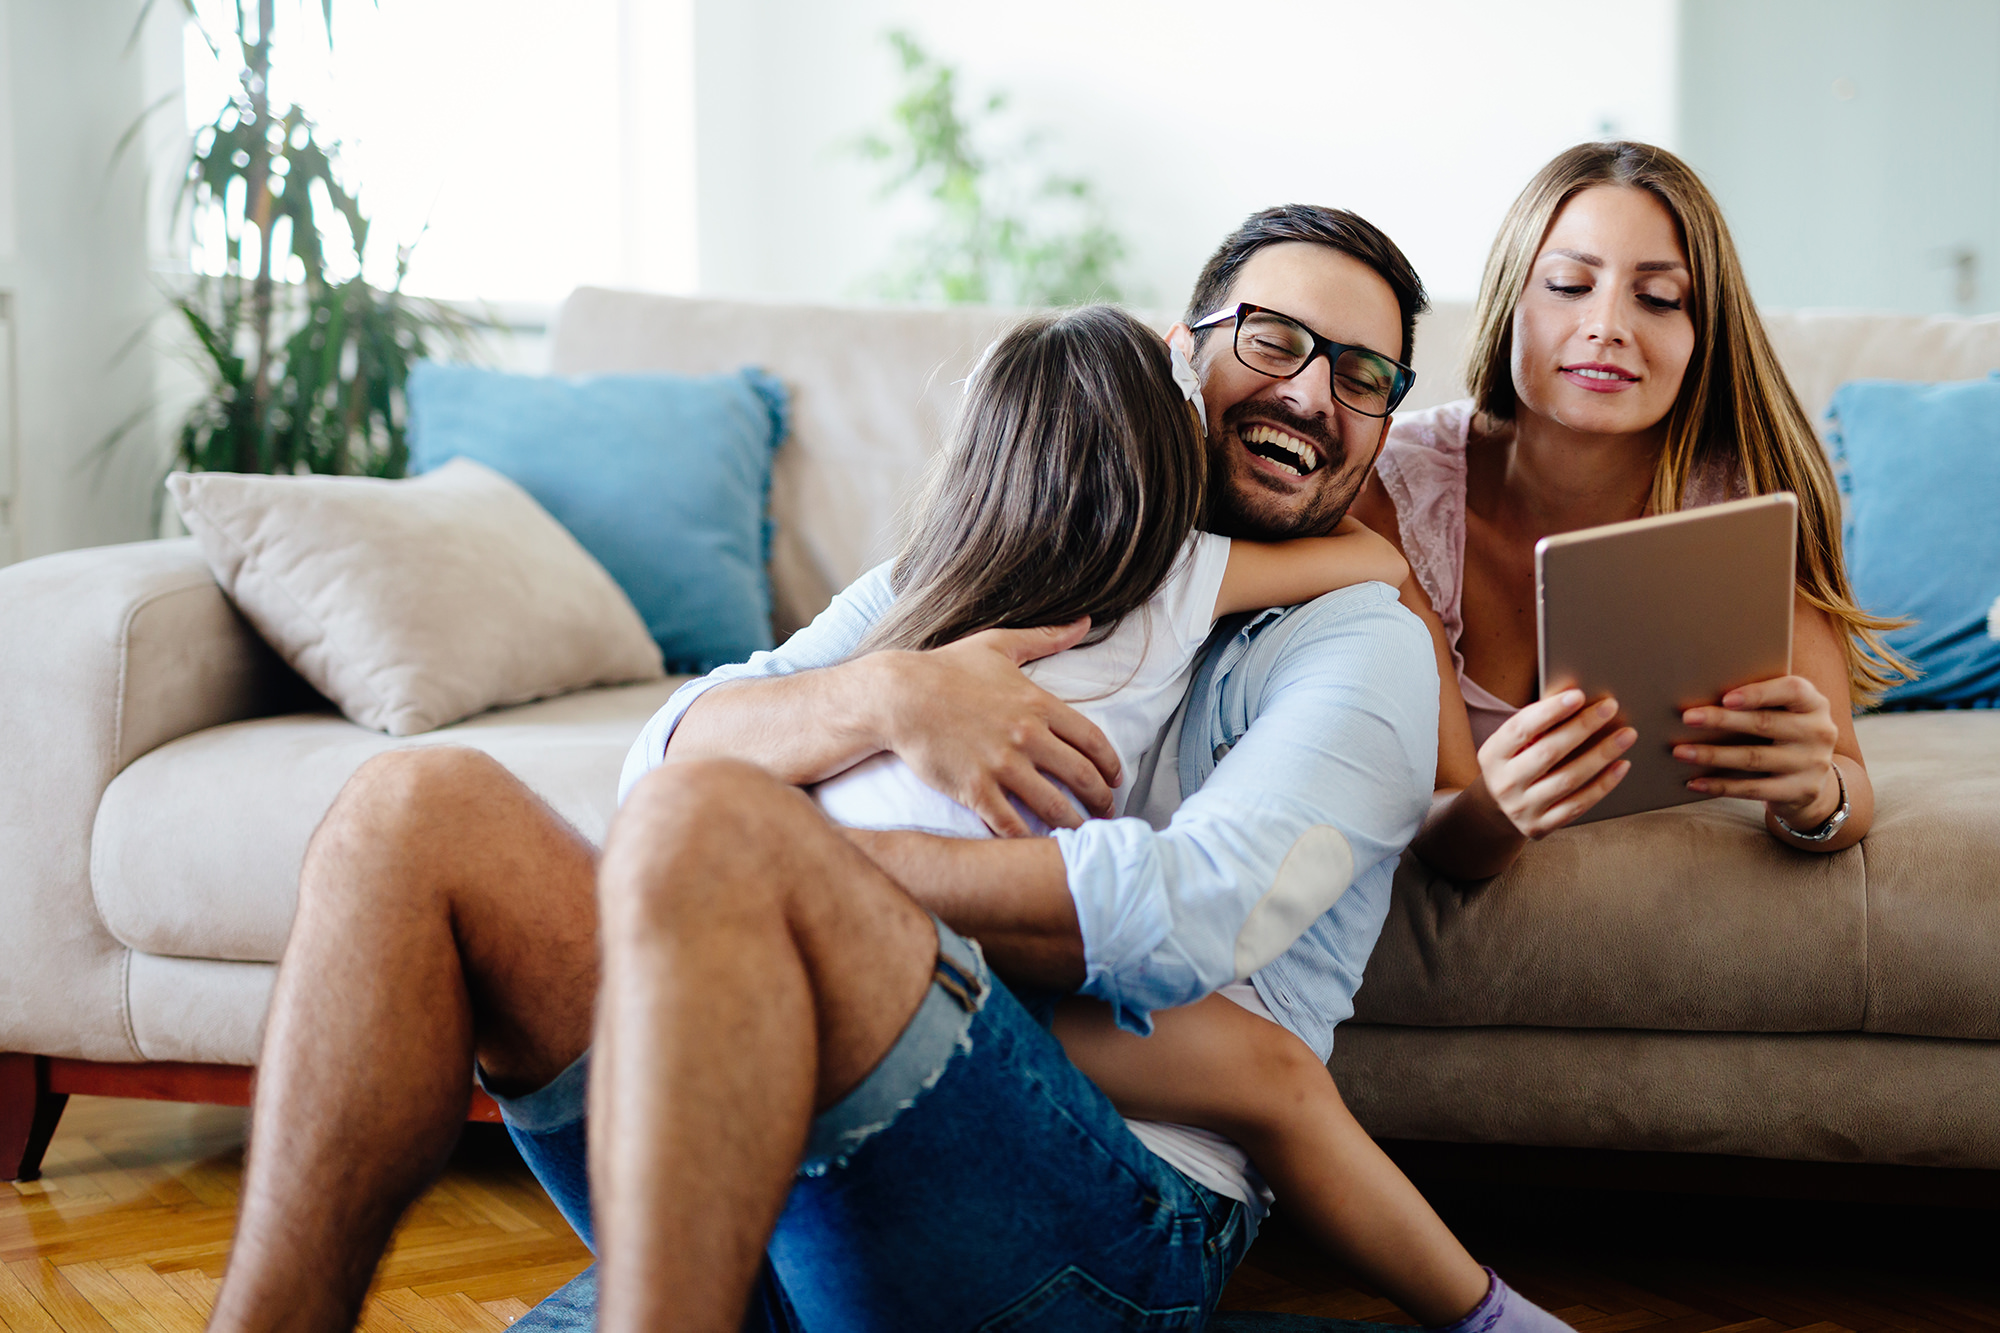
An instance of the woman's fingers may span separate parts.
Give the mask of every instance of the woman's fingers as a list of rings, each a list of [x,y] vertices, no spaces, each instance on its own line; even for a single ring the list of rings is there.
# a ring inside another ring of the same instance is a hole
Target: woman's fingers
[[[1798,676],[1786,676],[1738,687],[1724,694],[1717,704],[1691,708],[1684,711],[1682,720],[1689,725],[1733,729],[1741,727],[1743,718],[1761,718],[1771,723],[1790,715],[1809,715],[1830,710],[1825,696],[1811,680]]]
[[[1772,748],[1788,745],[1831,746],[1838,734],[1829,712],[1823,709],[1809,712],[1777,711],[1741,711],[1707,708],[1687,711],[1684,717],[1699,713],[1702,721],[1689,723],[1737,735],[1762,738],[1773,743]],[[1718,747],[1689,742],[1689,748],[1712,749]]]
[[[1531,703],[1516,712],[1497,729],[1486,745],[1496,750],[1502,758],[1510,758],[1518,754],[1546,731],[1577,712],[1584,702],[1582,690],[1570,689]]]
[[[1619,759],[1605,767],[1596,777],[1565,800],[1549,809],[1546,815],[1547,831],[1566,826],[1593,807],[1618,784],[1631,769],[1630,761]]]
[[[1726,693],[1719,702],[1722,708],[1733,710],[1759,710],[1779,708],[1794,711],[1811,711],[1825,703],[1825,697],[1810,679],[1794,674],[1740,686]]]
[[[1674,747],[1674,756],[1684,763],[1734,771],[1736,778],[1695,780],[1690,788],[1710,794],[1740,795],[1781,802],[1799,799],[1798,782],[1777,782],[1757,776],[1767,774],[1782,779],[1805,773],[1817,781],[1828,765],[1838,732],[1825,696],[1806,677],[1790,676],[1754,683],[1728,692],[1718,705],[1685,709],[1684,722],[1769,742],[1765,744],[1687,742]]]
[[[1790,772],[1804,765],[1798,762],[1802,756],[1796,747],[1773,745],[1705,745],[1683,744],[1675,747],[1673,753],[1675,758],[1691,764],[1752,774]]]
[[[1690,780],[1688,788],[1704,795],[1744,798],[1786,807],[1808,805],[1819,798],[1831,780],[1824,768],[1816,774],[1804,772],[1777,777],[1758,778],[1723,774]]]
[[[1517,755],[1510,765],[1518,775],[1516,779],[1522,786],[1530,785],[1552,770],[1587,741],[1593,734],[1616,716],[1618,706],[1614,699],[1605,699],[1573,716],[1567,721],[1548,730]]]
[[[1608,792],[1631,766],[1619,757],[1636,741],[1637,731],[1627,726],[1611,734],[1529,786],[1523,811],[1529,823],[1521,830],[1531,837],[1540,837],[1577,817]],[[1607,776],[1613,767],[1621,769],[1616,776]]]

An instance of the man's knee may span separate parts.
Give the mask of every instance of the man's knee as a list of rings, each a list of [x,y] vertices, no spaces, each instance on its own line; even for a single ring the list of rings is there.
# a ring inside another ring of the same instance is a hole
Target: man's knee
[[[804,795],[755,765],[720,759],[666,764],[652,771],[633,788],[613,825],[608,846],[638,840],[684,847],[691,845],[714,851],[733,849],[754,853],[767,836],[825,822]]]
[[[775,905],[788,886],[783,863],[811,850],[830,834],[829,826],[803,794],[755,766],[727,759],[664,764],[635,785],[612,825],[605,847],[599,894],[608,920],[621,919],[633,925],[723,899],[742,912]]]
[[[420,746],[380,753],[363,763],[344,785],[329,813],[329,821],[335,818],[363,822],[390,834],[405,824],[430,822],[445,818],[455,807],[473,811],[487,806],[486,796],[499,789],[520,788],[519,780],[489,754],[463,746]]]
[[[482,818],[492,819],[500,807],[494,797],[521,784],[502,765],[482,752],[459,746],[428,746],[391,751],[369,758],[345,783],[308,845],[303,886],[307,892],[322,876],[312,873],[332,863],[387,858],[413,871],[426,851],[450,844],[454,836],[477,836],[471,824]]]

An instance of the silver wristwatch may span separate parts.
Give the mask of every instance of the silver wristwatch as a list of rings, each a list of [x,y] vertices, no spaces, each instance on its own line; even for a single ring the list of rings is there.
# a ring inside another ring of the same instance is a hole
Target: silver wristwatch
[[[1838,786],[1839,802],[1834,812],[1817,827],[1809,831],[1795,829],[1774,811],[1773,817],[1778,826],[1788,834],[1801,841],[1818,843],[1831,840],[1849,818],[1850,806],[1843,774],[1836,762],[1833,766]]]

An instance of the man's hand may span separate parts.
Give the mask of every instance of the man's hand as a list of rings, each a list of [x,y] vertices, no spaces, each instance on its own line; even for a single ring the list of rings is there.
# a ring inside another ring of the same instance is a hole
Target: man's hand
[[[977,813],[995,833],[1004,837],[1026,836],[1030,829],[1008,798],[1010,794],[1052,827],[1077,827],[1083,818],[1051,776],[1067,787],[1093,816],[1106,817],[1113,812],[1112,790],[1121,778],[1119,757],[1101,731],[1077,711],[1032,683],[1020,670],[1023,664],[1074,646],[1088,632],[1088,619],[1067,625],[1025,630],[987,630],[927,652],[882,652],[867,659],[878,676],[878,727],[882,748],[898,755],[924,782]]]

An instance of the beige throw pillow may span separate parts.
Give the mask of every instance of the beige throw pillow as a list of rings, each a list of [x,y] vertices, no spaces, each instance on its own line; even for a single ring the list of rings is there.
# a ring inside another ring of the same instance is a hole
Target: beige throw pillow
[[[166,484],[224,592],[286,661],[355,722],[399,736],[427,731],[475,713],[591,686],[660,678],[663,657],[628,598],[599,563],[528,494],[508,478],[470,460],[456,460],[415,480],[175,472]]]

